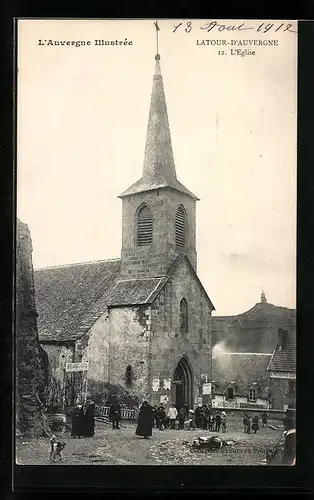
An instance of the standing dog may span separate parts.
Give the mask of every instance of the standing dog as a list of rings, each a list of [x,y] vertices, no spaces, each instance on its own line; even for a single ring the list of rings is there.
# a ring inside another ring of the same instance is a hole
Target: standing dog
[[[62,452],[66,445],[64,441],[62,441],[58,440],[56,436],[52,435],[50,439],[49,456],[50,460],[55,462],[58,457],[60,462],[63,459]]]

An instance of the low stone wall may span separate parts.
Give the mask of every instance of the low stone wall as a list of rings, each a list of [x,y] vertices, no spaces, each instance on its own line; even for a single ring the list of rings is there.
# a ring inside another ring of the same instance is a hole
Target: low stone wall
[[[236,415],[239,414],[241,415],[245,413],[251,416],[258,415],[261,419],[261,415],[265,412],[267,413],[268,419],[281,420],[286,417],[286,411],[282,410],[270,409],[266,409],[254,408],[256,409],[250,408],[230,408],[220,407],[216,407],[212,409],[215,411],[223,411],[228,415],[232,414]]]

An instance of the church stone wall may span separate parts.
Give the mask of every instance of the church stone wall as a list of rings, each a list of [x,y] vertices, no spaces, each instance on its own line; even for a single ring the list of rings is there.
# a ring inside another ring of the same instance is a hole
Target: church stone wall
[[[149,364],[150,338],[150,307],[146,306],[139,306],[137,307],[128,307],[114,308],[110,309],[109,319],[110,323],[109,336],[109,350],[110,354],[108,371],[110,384],[114,385],[126,390],[131,395],[137,396],[141,401],[148,397]],[[130,386],[126,384],[126,370],[129,365],[132,367],[132,378]]]
[[[168,390],[164,388],[163,380],[169,379],[173,380],[174,372],[178,363],[184,355],[188,358],[193,374],[193,395],[194,403],[198,402],[197,398],[202,397],[202,389],[203,381],[200,375],[207,375],[208,382],[210,381],[211,367],[211,310],[203,292],[194,278],[187,264],[183,262],[169,281],[152,306],[152,368],[151,379],[160,379],[159,391],[152,390],[152,404],[160,404],[160,397],[166,394],[169,398],[169,404],[174,395],[173,389]],[[180,332],[180,302],[182,298],[186,299],[188,306],[188,332]]]
[[[87,373],[87,387],[88,393],[95,394],[101,394],[105,392],[107,382],[109,376],[108,372],[109,346],[109,315],[107,310],[94,324],[87,333],[76,342],[75,357],[75,361],[89,362],[89,369]]]

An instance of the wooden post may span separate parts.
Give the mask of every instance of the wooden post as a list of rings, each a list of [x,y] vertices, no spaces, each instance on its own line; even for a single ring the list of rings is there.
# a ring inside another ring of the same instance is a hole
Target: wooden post
[[[87,370],[85,373],[85,384],[84,399],[84,404],[86,404],[87,398],[87,394],[88,382],[87,377],[88,379],[87,374]]]

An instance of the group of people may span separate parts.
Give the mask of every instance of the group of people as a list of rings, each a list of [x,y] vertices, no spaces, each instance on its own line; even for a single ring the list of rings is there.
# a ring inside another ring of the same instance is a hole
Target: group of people
[[[138,425],[135,434],[146,437],[151,436],[153,427],[160,430],[169,429],[176,429],[176,422],[178,422],[177,430],[181,430],[185,429],[185,423],[188,422],[188,430],[195,430],[196,427],[215,432],[226,432],[227,425],[226,418],[226,413],[222,411],[213,412],[207,405],[200,406],[193,410],[188,408],[188,405],[185,405],[178,410],[174,404],[171,404],[167,412],[163,404],[153,406],[150,406],[146,400],[141,407],[138,419]]]
[[[220,432],[221,429],[223,433],[226,432],[227,426],[227,422],[226,413],[223,411],[213,411],[208,405],[204,404],[202,406],[198,406],[195,410],[195,423],[196,427],[202,428],[204,430],[208,430],[214,432]]]
[[[72,421],[71,436],[75,438],[88,437],[94,437],[95,421],[95,402],[89,399],[85,405],[80,404],[79,403],[71,413]]]
[[[187,405],[186,405],[178,411],[174,404],[171,404],[167,413],[163,404],[158,405],[160,406],[155,405],[152,410],[153,410],[153,426],[160,430],[169,429],[175,429],[175,424],[178,419],[178,428],[183,430],[184,426],[184,422],[188,419],[188,409]]]
[[[259,429],[259,419],[257,415],[253,416],[253,418],[252,418],[246,413],[245,413],[243,418],[244,432],[250,434],[252,430],[255,434]],[[266,427],[267,425],[267,414],[265,411],[262,415],[262,427]]]
[[[188,430],[195,429],[196,427],[215,432],[219,432],[221,428],[224,433],[226,430],[226,413],[218,411],[214,413],[208,405],[204,404],[198,407],[194,410],[188,408],[187,404],[178,410],[173,403],[169,408],[167,413],[164,406],[162,403],[160,406],[155,406],[153,409],[153,424],[157,429],[162,430],[170,428],[171,429],[176,429],[176,421],[178,421],[177,429],[182,431],[185,427],[185,422],[188,422]]]
[[[178,421],[177,430],[185,429],[185,423],[188,422],[188,430],[195,430],[196,427],[213,432],[226,432],[227,424],[226,413],[223,411],[214,411],[206,404],[200,405],[195,410],[189,409],[187,404],[178,410],[174,404],[171,404],[167,412],[163,404],[157,405],[153,407],[145,400],[140,408],[136,431],[136,435],[142,436],[147,439],[152,435],[152,428],[155,426],[158,430],[171,429],[176,429],[176,422]],[[71,434],[73,438],[88,437],[93,437],[95,426],[95,404],[92,400],[88,400],[86,405],[78,404],[72,413],[72,427]],[[110,405],[109,418],[112,423],[112,429],[119,429],[121,417],[121,406],[118,399],[113,399]],[[252,419],[246,412],[243,418],[244,432],[250,434],[252,430],[255,434],[259,429],[259,419],[256,414]],[[262,427],[267,426],[267,412],[262,413]]]

